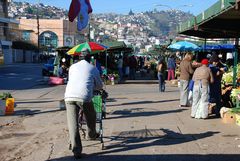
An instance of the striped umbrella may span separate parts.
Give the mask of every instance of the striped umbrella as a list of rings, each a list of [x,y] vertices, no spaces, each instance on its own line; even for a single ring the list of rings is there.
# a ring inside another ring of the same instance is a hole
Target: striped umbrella
[[[98,43],[94,42],[84,42],[86,43],[82,43],[78,45],[77,45],[71,49],[67,52],[69,56],[70,55],[81,55],[82,51],[86,50],[87,48],[90,52],[90,54],[93,54],[101,52],[106,50],[107,48],[107,47]]]

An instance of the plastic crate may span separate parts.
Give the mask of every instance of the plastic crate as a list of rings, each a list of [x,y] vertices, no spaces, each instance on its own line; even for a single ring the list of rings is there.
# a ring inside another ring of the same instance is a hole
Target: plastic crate
[[[94,108],[97,114],[98,113],[102,113],[102,97],[99,95],[95,95],[97,96],[94,96],[92,100],[93,102]]]

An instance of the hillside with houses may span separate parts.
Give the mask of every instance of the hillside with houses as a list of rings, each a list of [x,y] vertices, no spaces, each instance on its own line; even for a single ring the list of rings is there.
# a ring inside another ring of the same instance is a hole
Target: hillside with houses
[[[92,38],[97,41],[104,41],[110,39],[116,40],[123,41],[127,44],[130,44],[140,49],[145,46],[149,46],[150,47],[155,44],[168,44],[170,40],[176,37],[176,26],[180,23],[185,21],[194,15],[178,10],[172,10],[164,11],[153,9],[155,10],[139,13],[135,13],[131,10],[129,10],[129,14],[126,15],[113,13],[93,14],[91,16],[91,29],[93,33]],[[64,9],[55,7],[42,4],[32,4],[25,2],[16,2],[12,1],[9,6],[9,17],[16,19],[24,18],[29,19],[35,19],[38,14],[40,19],[67,19],[68,10]]]

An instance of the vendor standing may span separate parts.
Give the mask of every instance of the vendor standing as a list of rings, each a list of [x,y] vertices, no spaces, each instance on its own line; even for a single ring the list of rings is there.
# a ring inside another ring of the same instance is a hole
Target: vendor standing
[[[180,107],[187,107],[188,105],[188,91],[189,91],[188,89],[189,81],[191,78],[194,71],[192,67],[191,61],[193,56],[192,53],[188,53],[184,56],[186,57],[181,61],[180,66]]]
[[[227,71],[227,67],[222,64],[219,60],[219,58],[217,54],[213,54],[211,58],[210,57],[210,62],[211,64],[209,66],[213,75],[214,81],[214,83],[211,83],[210,86],[210,95],[209,102],[212,103],[216,103],[216,107],[214,111],[214,112],[216,115],[216,117],[220,117],[220,108],[222,107],[221,96],[221,82],[223,73]]]

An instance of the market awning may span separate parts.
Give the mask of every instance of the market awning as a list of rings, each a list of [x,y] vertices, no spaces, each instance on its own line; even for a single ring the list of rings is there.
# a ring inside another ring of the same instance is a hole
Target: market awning
[[[204,38],[236,38],[235,45],[238,45],[238,43],[240,36],[240,0],[219,0],[219,1],[196,17],[193,18],[187,22],[179,26],[179,28],[178,33],[186,35],[199,37]],[[236,86],[237,72],[238,55],[238,51],[236,50],[235,49],[234,56],[233,81],[234,87]]]
[[[118,53],[118,54],[122,52],[125,53],[129,53],[133,52],[133,48],[131,46],[127,46],[124,42],[125,41],[106,41],[108,42],[103,42],[102,44],[108,47],[107,52],[112,53]]]
[[[114,49],[121,49],[127,47],[125,43],[122,41],[105,41],[107,42],[103,42],[102,44],[108,47],[109,50]]]
[[[226,50],[224,51],[228,50],[233,51],[235,48],[235,46],[231,44],[216,44],[214,45],[202,45],[201,48],[203,50]]]
[[[197,16],[184,23],[179,25],[178,29],[178,33],[181,34],[187,35],[204,38],[235,38],[240,37],[240,4],[240,0],[220,0],[217,2],[209,8]]]

